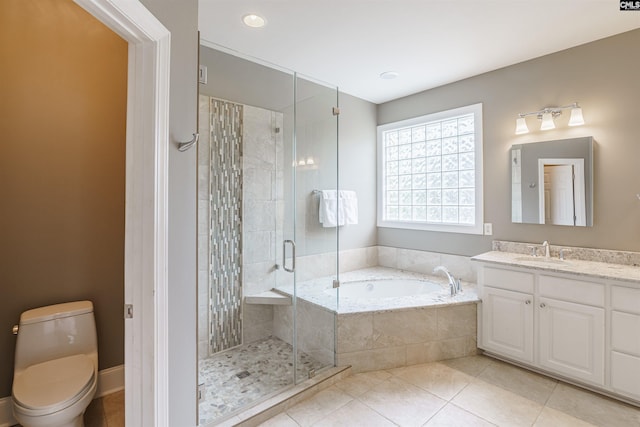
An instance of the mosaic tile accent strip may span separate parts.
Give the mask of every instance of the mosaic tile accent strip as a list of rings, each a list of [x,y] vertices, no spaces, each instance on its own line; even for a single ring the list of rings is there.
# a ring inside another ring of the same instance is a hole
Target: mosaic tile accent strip
[[[242,321],[241,312],[242,290],[242,172],[243,106],[211,98],[210,111],[210,139],[211,143],[210,158],[210,263],[209,267],[210,281],[210,326],[209,349],[211,354],[240,345],[242,341]]]
[[[269,337],[212,356],[199,361],[199,384],[204,384],[205,390],[204,398],[199,405],[199,417],[200,425],[204,425],[256,402],[261,399],[280,391],[285,387],[293,384],[293,349],[291,345],[275,337]],[[318,371],[325,366],[305,353],[298,352],[297,378],[306,379],[310,370]]]

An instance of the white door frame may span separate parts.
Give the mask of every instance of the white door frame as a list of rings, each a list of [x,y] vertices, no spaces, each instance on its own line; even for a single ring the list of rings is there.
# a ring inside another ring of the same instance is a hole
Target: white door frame
[[[139,1],[123,0],[73,0],[80,6],[128,42],[128,83],[126,149],[125,258],[124,299],[126,304],[133,304],[133,318],[125,320],[125,421],[127,426],[168,426],[168,302],[167,298],[168,228],[168,176],[170,33]]]

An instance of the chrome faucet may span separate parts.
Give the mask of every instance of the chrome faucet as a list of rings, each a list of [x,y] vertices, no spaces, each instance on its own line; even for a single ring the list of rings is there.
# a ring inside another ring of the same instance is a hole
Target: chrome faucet
[[[446,267],[442,266],[438,266],[434,268],[433,273],[442,272],[446,275],[449,281],[449,285],[451,294],[451,296],[455,296],[459,292],[461,292],[460,280],[453,277]]]
[[[550,250],[548,241],[545,240],[542,244],[543,249],[544,247],[545,253],[545,258],[550,258]]]

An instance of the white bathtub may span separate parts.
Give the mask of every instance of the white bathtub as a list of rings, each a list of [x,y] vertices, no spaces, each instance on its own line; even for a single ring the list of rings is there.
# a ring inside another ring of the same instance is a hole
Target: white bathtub
[[[463,292],[451,297],[446,277],[432,276],[382,267],[374,267],[365,269],[352,271],[340,274],[340,287],[335,289],[331,286],[335,277],[329,276],[302,282],[298,284],[295,296],[330,311],[340,314],[436,306],[475,302],[479,299],[472,284],[463,281]],[[294,296],[293,286],[279,288],[279,292]]]
[[[391,298],[411,296],[442,292],[444,288],[441,284],[424,280],[410,279],[373,279],[369,280],[357,280],[342,283],[339,290],[339,297],[342,299],[370,299]],[[333,295],[335,291],[333,289],[325,290],[326,293]]]

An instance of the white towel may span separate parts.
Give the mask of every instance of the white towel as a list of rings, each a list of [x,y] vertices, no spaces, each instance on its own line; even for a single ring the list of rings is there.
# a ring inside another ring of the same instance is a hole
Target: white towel
[[[346,224],[358,224],[358,213],[357,196],[355,192],[343,190],[338,191],[334,190],[320,190],[319,217],[320,223],[326,228],[331,227],[342,226]]]
[[[339,207],[338,211],[340,216],[341,214],[344,220],[344,224],[351,225],[358,224],[358,205],[357,196],[355,191],[341,190],[339,192]]]
[[[335,190],[320,190],[319,216],[319,220],[323,227],[336,227],[338,224],[338,192]]]

